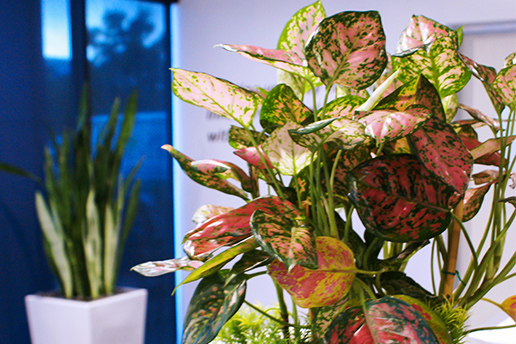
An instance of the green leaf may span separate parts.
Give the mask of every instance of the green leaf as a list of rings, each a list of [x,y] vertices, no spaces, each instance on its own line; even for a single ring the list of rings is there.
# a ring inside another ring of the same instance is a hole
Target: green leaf
[[[178,69],[172,69],[173,73],[173,80],[172,89],[175,95],[184,101],[204,108],[218,115],[235,120],[242,126],[248,128],[252,123],[254,115],[261,104],[262,98],[256,93],[240,87],[225,80],[214,77],[204,73],[194,72]]]
[[[135,271],[146,277],[153,277],[182,270],[188,271],[192,271],[200,267],[204,263],[197,260],[192,260],[187,257],[183,257],[178,259],[171,259],[163,261],[155,261],[143,263],[137,265],[130,269],[133,271]]]
[[[451,220],[451,209],[460,201],[460,195],[452,188],[434,177],[414,156],[405,154],[383,156],[364,162],[347,174],[350,201],[354,204],[363,224],[370,233],[390,241],[400,242],[421,241],[434,237],[446,229]]]
[[[230,272],[230,276],[235,276],[240,274],[265,265],[269,263],[273,259],[270,255],[263,251],[258,249],[255,249],[251,251],[245,252],[240,260],[234,264]]]
[[[504,104],[508,106],[514,111],[516,108],[516,65],[511,65],[500,70],[492,84],[493,88],[501,99]]]
[[[197,287],[192,298],[186,314],[184,325],[184,330],[182,344],[208,344],[215,338],[222,327],[238,310],[244,301],[246,289],[246,280],[243,278],[236,278],[226,285],[227,271],[222,271],[214,274],[202,280]]]
[[[12,174],[31,179],[39,183],[41,180],[38,176],[28,171],[26,171],[16,166],[0,162],[0,171],[1,171]]]
[[[312,269],[318,268],[314,229],[300,210],[296,209],[294,205],[284,200],[285,211],[270,214],[258,209],[253,215],[251,221],[251,227],[255,238],[258,244],[267,252],[272,256],[284,263],[289,272],[297,265]]]
[[[218,175],[210,172],[208,173],[199,168],[191,165],[196,162],[195,161],[175,149],[170,145],[163,145],[162,148],[170,153],[177,161],[185,173],[194,181],[204,186],[229,194],[237,196],[248,201],[248,197],[247,193],[238,188],[234,185]]]
[[[353,88],[362,89],[371,85],[382,74],[387,62],[387,56],[385,50],[385,36],[378,12],[373,11],[367,12],[342,12],[327,18],[321,22],[317,31],[312,37],[305,48],[305,53],[309,68],[328,86],[336,84]]]
[[[287,291],[298,306],[306,308],[320,307],[333,304],[344,298],[350,289],[356,273],[354,259],[352,251],[342,241],[329,237],[318,236],[316,239],[316,245],[319,267],[315,270],[305,268],[299,265],[297,265],[289,272],[284,264],[277,260],[272,263],[268,267],[268,274]]]
[[[252,140],[250,139],[249,134],[247,130],[236,126],[231,126],[229,132],[229,143],[232,148],[237,149],[245,148],[253,146]],[[259,132],[254,131],[250,130],[256,142],[261,143],[267,137]]]

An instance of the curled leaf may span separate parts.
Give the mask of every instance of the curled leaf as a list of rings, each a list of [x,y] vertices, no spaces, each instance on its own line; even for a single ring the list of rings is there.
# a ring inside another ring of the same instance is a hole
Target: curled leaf
[[[192,271],[202,266],[203,262],[196,260],[192,260],[187,257],[183,257],[178,259],[171,259],[163,261],[155,261],[139,264],[132,268],[131,270],[135,271],[147,277],[153,277],[158,276],[169,273],[175,272],[181,270]]]

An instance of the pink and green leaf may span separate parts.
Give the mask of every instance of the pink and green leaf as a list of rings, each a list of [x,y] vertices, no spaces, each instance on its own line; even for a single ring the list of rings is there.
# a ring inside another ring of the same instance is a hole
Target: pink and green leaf
[[[357,96],[342,96],[328,103],[323,114],[322,109],[317,115],[318,120],[322,120],[326,119],[337,118],[337,117],[342,118],[353,119],[355,112],[367,99]]]
[[[504,67],[509,67],[513,65],[516,65],[516,52],[510,54],[505,58],[504,63]]]
[[[476,156],[477,154],[481,154],[481,150],[488,147],[481,148],[482,143],[476,138],[461,135],[461,133],[459,133],[463,143],[470,151],[473,157],[476,164],[499,166],[501,160],[501,156],[499,152],[495,151],[491,153],[486,153],[481,156]],[[478,146],[479,149],[476,153],[475,151]]]
[[[310,269],[314,269],[318,268],[314,229],[300,210],[296,209],[291,203],[286,206],[291,210],[282,215],[267,213],[258,209],[252,216],[251,225],[252,231],[257,242],[262,248],[272,256],[279,260],[286,266],[288,271],[291,271],[295,266],[299,265]]]
[[[390,241],[400,242],[421,241],[435,237],[446,229],[451,219],[451,209],[460,201],[460,196],[454,189],[433,176],[414,156],[405,154],[383,156],[364,162],[347,174],[349,193],[348,197],[355,206],[363,224],[370,233]]]
[[[316,241],[316,248],[319,267],[315,270],[305,268],[299,265],[297,265],[289,272],[284,264],[280,261],[276,260],[268,266],[268,274],[287,291],[298,306],[306,308],[320,307],[333,304],[344,298],[350,289],[356,273],[353,254],[349,247],[341,241],[330,237],[317,236]]]
[[[246,192],[238,188],[233,184],[216,174],[210,172],[208,173],[192,165],[195,161],[178,151],[170,145],[163,145],[161,148],[169,152],[172,156],[179,164],[182,169],[188,176],[192,180],[204,186],[229,194],[237,196],[245,200],[248,200],[248,196]]]
[[[463,216],[462,221],[466,222],[472,219],[478,212],[483,202],[484,197],[489,190],[492,183],[487,184],[477,188],[468,189],[465,194],[464,201]]]
[[[406,136],[412,133],[418,129],[430,118],[431,114],[428,109],[420,105],[414,105],[403,111],[391,110],[361,111],[357,113],[356,119],[365,126],[365,134],[375,139],[378,145],[385,142],[393,141]]]
[[[504,104],[508,106],[513,110],[516,109],[516,65],[511,65],[500,70],[493,83],[493,88],[501,99]]]
[[[227,275],[227,271],[222,271],[214,274],[202,280],[197,287],[190,302],[184,322],[184,330],[182,340],[182,344],[208,344],[215,338],[222,327],[238,310],[244,301],[246,290],[246,280],[242,277],[233,279],[226,284]]]
[[[153,277],[182,270],[188,271],[192,271],[198,268],[203,265],[203,262],[196,260],[192,260],[187,257],[181,257],[183,258],[164,260],[166,261],[155,261],[139,264],[132,268],[131,270],[135,271],[146,277]]]
[[[460,103],[459,107],[464,110],[473,118],[477,121],[483,123],[484,123],[489,126],[492,130],[496,132],[500,129],[500,125],[499,121],[491,117],[484,115],[480,110],[461,104]]]
[[[295,143],[289,134],[289,131],[298,127],[296,123],[289,122],[280,128],[275,130],[266,141],[262,144],[262,148],[272,164],[281,174],[291,176],[296,174],[311,163],[313,156],[312,152],[307,148]]]
[[[413,15],[407,28],[402,33],[395,50],[397,54],[405,53],[429,44],[443,37],[455,37],[455,32],[448,27],[422,15]]]
[[[305,53],[309,68],[318,76],[325,85],[330,86],[335,84],[353,88],[362,89],[366,88],[379,78],[384,69],[387,62],[387,55],[385,49],[385,36],[379,14],[375,10],[366,12],[342,12],[327,18],[321,22],[318,29],[306,46]]]
[[[258,149],[254,147],[243,148],[238,150],[234,152],[234,154],[246,161],[249,165],[256,167],[261,170],[265,170],[267,165],[270,169],[273,167],[270,161],[261,148],[261,146],[258,146]],[[265,163],[262,161],[265,160]]]
[[[237,149],[245,148],[253,146],[253,143],[249,134],[250,133],[252,134],[256,142],[260,143],[268,136],[263,135],[259,132],[251,130],[249,131],[243,128],[235,126],[231,126],[229,132],[229,143],[232,148]]]
[[[471,150],[471,154],[475,160],[484,157],[491,157],[494,153],[499,152],[502,146],[502,143],[507,146],[511,144],[516,138],[516,136],[510,136],[506,138],[496,138],[490,139],[482,143]]]
[[[472,175],[472,179],[475,184],[475,185],[479,185],[487,183],[490,183],[498,181],[499,175],[499,171],[497,170],[485,170],[480,172],[479,172]]]
[[[300,124],[306,119],[312,115],[312,111],[301,102],[290,87],[284,84],[280,84],[273,88],[269,93],[262,106],[260,114],[260,125],[267,130],[270,127],[274,128],[282,126],[288,122],[292,122]]]
[[[193,72],[180,69],[172,69],[173,73],[173,80],[172,89],[175,95],[184,101],[194,105],[202,107],[220,116],[234,120],[244,127],[249,127],[252,123],[255,114],[262,102],[261,96],[254,92],[236,85],[225,80],[217,78],[207,74],[198,72]]]
[[[464,144],[461,139],[450,125],[435,118],[430,118],[425,125],[411,135],[409,139],[412,147],[425,168],[430,171],[448,185],[454,188],[461,196],[465,191],[468,185],[473,164],[473,159],[467,148]]]
[[[192,161],[190,164],[193,170],[206,175],[215,175],[225,179],[233,178],[241,183],[242,187],[245,191],[249,191],[252,189],[250,177],[238,166],[232,163],[218,160],[210,159],[200,160]]]
[[[229,211],[235,209],[231,207],[218,206],[209,204],[208,205],[204,205],[200,207],[197,209],[192,217],[192,221],[197,224],[201,224],[213,217],[219,215],[223,214]]]

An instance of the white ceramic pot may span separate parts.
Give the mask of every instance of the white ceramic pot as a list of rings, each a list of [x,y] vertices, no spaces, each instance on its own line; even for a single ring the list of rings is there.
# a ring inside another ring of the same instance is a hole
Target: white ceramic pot
[[[26,295],[25,300],[32,344],[144,344],[147,295],[147,289],[123,289],[121,293],[91,301],[80,301],[41,295]]]

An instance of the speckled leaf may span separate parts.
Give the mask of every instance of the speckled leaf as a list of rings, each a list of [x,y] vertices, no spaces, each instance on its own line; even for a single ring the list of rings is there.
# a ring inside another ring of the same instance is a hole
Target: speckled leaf
[[[476,153],[480,154],[481,150],[484,150],[481,146],[482,143],[476,138],[471,137],[462,135],[462,133],[459,133],[460,138],[464,144],[471,153],[474,158],[474,163],[486,165],[499,166],[501,157],[500,153],[496,151],[492,153],[486,153],[486,155],[475,157]],[[480,147],[478,152],[473,151],[478,147]]]
[[[414,156],[405,154],[383,156],[364,162],[347,174],[349,193],[348,197],[355,206],[364,226],[374,235],[390,241],[403,242],[425,240],[434,237],[445,230],[451,219],[450,211],[458,202],[461,196],[448,186],[431,175]]]
[[[477,109],[467,106],[463,104],[460,104],[459,107],[464,110],[472,117],[476,120],[483,123],[487,124],[492,130],[497,131],[500,129],[500,125],[499,121],[491,117],[485,115],[480,111]]]
[[[292,122],[300,124],[307,118],[312,115],[312,111],[301,102],[296,96],[293,90],[288,86],[284,84],[281,84],[274,87],[269,93],[262,106],[260,114],[260,123],[262,127],[269,131],[277,127],[281,127],[288,122]]]
[[[335,318],[346,306],[346,304],[349,304],[349,300],[343,299],[335,304],[318,308],[315,315],[315,319],[312,319],[312,336],[316,343],[324,343],[324,336],[331,324]]]
[[[363,125],[356,121],[343,118],[334,118],[315,122],[305,127],[297,129],[293,129],[289,131],[290,135],[295,142],[304,147],[306,147],[315,152],[323,144],[331,142],[336,143],[339,148],[346,150],[352,149],[363,143],[367,138],[365,134]]]
[[[275,168],[279,170],[282,175],[294,175],[310,164],[312,158],[312,154],[310,150],[295,143],[289,134],[289,130],[295,129],[299,126],[294,123],[289,122],[282,127],[273,132],[266,142],[262,144],[262,148]]]
[[[342,118],[353,119],[356,109],[360,107],[367,99],[361,97],[355,96],[343,96],[334,100],[327,104],[326,108],[324,113],[320,112],[317,115],[318,120],[322,120],[327,119],[340,117]]]
[[[215,250],[223,246],[234,244],[251,236],[250,219],[253,212],[259,209],[271,211],[275,213],[284,209],[282,200],[277,197],[262,197],[254,200],[241,207],[213,217],[203,223],[187,233],[184,238],[184,249],[188,256],[192,258],[203,259]]]
[[[270,255],[263,251],[258,249],[253,250],[245,253],[239,261],[234,264],[231,270],[230,275],[237,275],[251,270],[265,265],[273,259]]]
[[[201,266],[203,262],[196,260],[192,260],[187,257],[183,257],[178,259],[171,259],[163,261],[155,261],[143,263],[138,265],[134,266],[131,270],[135,271],[147,277],[154,277],[173,272],[180,270],[192,271],[196,269]]]
[[[456,116],[457,112],[459,108],[459,100],[457,94],[452,94],[442,99],[442,104],[445,114],[447,124],[448,123],[452,122],[452,121]]]
[[[477,63],[469,58],[461,54],[459,54],[460,57],[464,62],[474,76],[481,81],[491,101],[497,112],[497,113],[501,113],[504,107],[502,100],[498,93],[493,90],[492,84],[496,77],[496,69],[492,67],[481,65]]]
[[[262,102],[261,96],[254,92],[240,87],[225,80],[217,78],[207,74],[198,72],[194,72],[178,69],[172,69],[173,73],[173,80],[172,89],[175,95],[184,101],[204,108],[218,115],[234,120],[244,127],[249,127],[252,123],[254,115]]]
[[[452,187],[460,194],[464,193],[468,185],[473,163],[473,159],[468,150],[454,130],[450,125],[435,118],[430,118],[425,125],[408,137],[412,147],[425,167],[448,185]]]
[[[341,12],[325,19],[321,22],[319,27],[306,46],[305,53],[309,68],[328,86],[336,84],[359,89],[366,88],[379,78],[384,69],[387,62],[387,55],[385,51],[385,36],[379,14],[375,10],[366,12]]]
[[[464,201],[463,216],[462,221],[466,222],[470,220],[477,214],[480,209],[481,205],[482,205],[485,194],[490,190],[491,183],[485,185],[478,188],[468,189],[465,194]]]
[[[361,111],[357,112],[356,119],[365,126],[365,134],[375,139],[378,144],[399,139],[412,133],[419,128],[430,118],[431,114],[427,108],[420,105],[414,105],[403,111],[393,110]]]
[[[501,306],[506,313],[515,321],[516,321],[516,295],[512,296],[511,296],[504,300],[501,304]]]
[[[268,274],[285,289],[291,296],[295,303],[301,307],[307,308],[320,307],[333,304],[344,298],[350,289],[356,273],[353,254],[349,247],[341,241],[330,237],[324,237],[320,236],[316,238],[316,246],[319,265],[319,268],[315,270],[307,269],[297,264],[289,273],[284,264],[277,260],[272,263],[268,266]]]
[[[485,183],[489,183],[497,181],[499,176],[499,172],[496,170],[486,170],[474,174],[472,175],[472,179],[476,186],[477,185],[483,184]]]
[[[266,169],[266,166],[272,168],[272,164],[261,148],[261,146],[258,146],[258,149],[254,147],[243,148],[236,151],[233,153],[244,160],[252,166],[254,166],[262,170]],[[260,156],[259,150],[262,154]]]
[[[493,153],[498,152],[501,148],[502,143],[502,138],[494,138],[486,141],[477,146],[471,150],[471,154],[475,160],[482,157],[490,157]],[[503,141],[507,146],[511,144],[516,138],[516,136],[510,136],[503,139]]]
[[[347,195],[349,191],[347,183],[347,173],[361,163],[369,159],[370,157],[370,152],[368,148],[362,145],[353,150],[342,151],[340,158],[336,167],[334,176],[333,185],[333,190],[334,196],[343,200],[347,200]]]
[[[503,103],[509,107],[514,110],[516,107],[516,65],[511,65],[500,70],[493,83],[493,88],[501,99]]]
[[[406,82],[416,78],[421,74],[427,78],[435,87],[438,91],[441,98],[458,92],[467,84],[472,74],[459,57],[454,39],[448,37],[444,37],[423,47],[410,54],[399,56],[393,56],[393,62],[396,69],[400,69],[399,79]]]
[[[504,67],[508,67],[516,64],[516,52],[510,54],[505,58],[504,63]]]
[[[287,268],[290,272],[297,265],[312,269],[318,268],[315,238],[313,228],[301,211],[290,205],[291,211],[281,216],[278,214],[271,214],[258,210],[252,215],[251,225],[252,231],[257,242],[262,248],[272,256],[281,261]]]
[[[328,343],[337,344],[353,343],[368,344],[390,343],[439,344],[431,328],[415,308],[403,301],[389,296],[376,300],[370,300],[365,303],[365,311],[360,307],[355,307],[349,308],[343,312],[333,321],[325,338]]]
[[[229,211],[235,209],[231,207],[218,206],[209,204],[208,205],[204,205],[198,208],[192,217],[192,221],[197,224],[200,224],[206,221],[215,216],[223,214]]]
[[[194,293],[187,311],[184,323],[184,329],[182,341],[183,344],[208,344],[215,338],[222,327],[238,310],[244,301],[246,290],[246,281],[243,277],[233,279],[226,285],[227,271],[215,273],[215,274],[202,280],[197,287]]]
[[[252,140],[250,139],[249,134],[247,130],[236,126],[231,126],[229,132],[229,143],[232,148],[237,149],[245,148],[253,146]],[[261,133],[256,131],[251,131],[252,134],[255,140],[259,143],[261,142],[260,139],[263,141],[267,136],[265,135],[261,135]]]
[[[240,182],[242,187],[245,191],[249,191],[252,189],[250,177],[238,166],[232,163],[213,159],[206,159],[204,160],[197,160],[190,163],[191,168],[195,171],[205,175],[213,175],[218,176],[224,179],[232,178]]]
[[[424,16],[420,15],[413,15],[408,27],[403,31],[401,35],[395,50],[397,54],[412,51],[430,43],[440,38],[450,36],[455,38],[455,33],[450,28]]]
[[[192,164],[193,160],[175,149],[170,145],[163,145],[162,148],[170,153],[177,161],[184,172],[194,181],[204,186],[229,194],[237,196],[245,200],[248,200],[248,196],[246,192],[238,188],[233,184],[216,174],[208,173],[203,172],[193,167]]]

